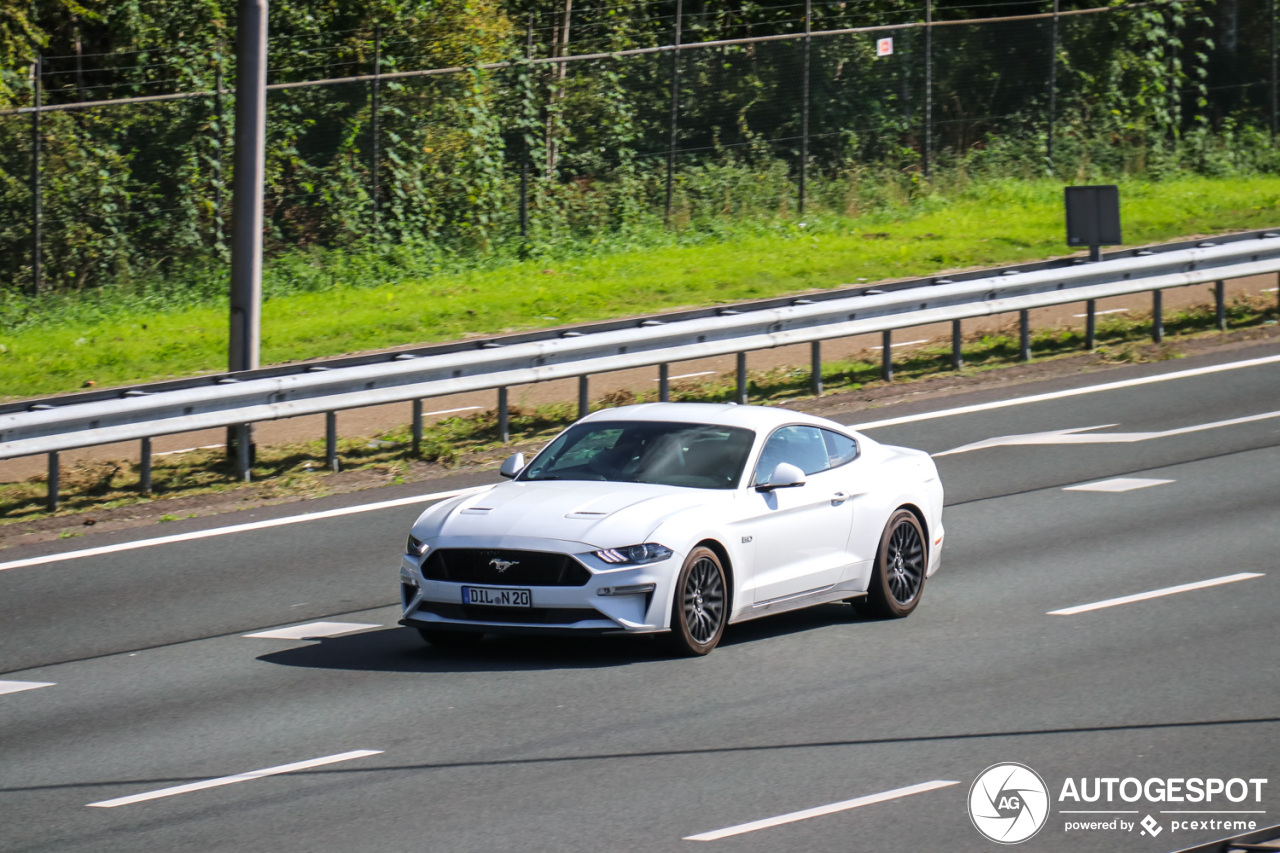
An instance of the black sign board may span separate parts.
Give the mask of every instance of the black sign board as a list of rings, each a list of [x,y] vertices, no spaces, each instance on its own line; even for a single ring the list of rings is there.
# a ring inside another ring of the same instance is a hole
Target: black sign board
[[[1067,242],[1070,246],[1087,246],[1094,248],[1103,245],[1114,245],[1122,243],[1118,187],[1114,185],[1098,185],[1094,186],[1073,186],[1065,188],[1065,199]]]

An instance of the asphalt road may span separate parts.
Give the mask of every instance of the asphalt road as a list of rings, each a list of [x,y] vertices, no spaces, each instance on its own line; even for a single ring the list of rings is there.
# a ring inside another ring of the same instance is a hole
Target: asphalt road
[[[990,764],[1020,761],[1044,777],[1053,803],[1045,826],[1023,850],[1169,852],[1232,832],[1174,829],[1170,820],[1237,818],[1280,822],[1280,347],[1273,346],[887,408],[867,434],[935,452],[948,494],[945,559],[914,616],[897,622],[862,621],[837,604],[735,626],[707,659],[669,660],[643,637],[598,640],[491,638],[473,655],[442,654],[395,624],[398,555],[409,524],[424,505],[407,486],[312,502],[328,518],[290,523],[296,505],[0,552],[0,849],[7,851],[330,851],[665,850],[977,851],[1003,849],[977,832],[966,810],[971,782]],[[1258,802],[1073,804],[1057,798],[1066,778],[1266,778]],[[1105,808],[1157,818],[1159,832],[1066,829],[1067,811]],[[888,792],[884,799],[705,842],[692,836]],[[319,640],[243,636],[318,620],[368,626]],[[1054,611],[1225,578],[1217,584],[1069,614]],[[111,801],[209,780],[223,783],[120,804]],[[1070,489],[1122,477],[1125,492]],[[1251,810],[1249,815],[1171,815],[1172,810]],[[474,486],[488,475],[432,486],[441,490]],[[272,774],[227,784],[227,777],[270,769]],[[208,535],[229,523],[249,529]],[[132,547],[160,535],[177,540]]]

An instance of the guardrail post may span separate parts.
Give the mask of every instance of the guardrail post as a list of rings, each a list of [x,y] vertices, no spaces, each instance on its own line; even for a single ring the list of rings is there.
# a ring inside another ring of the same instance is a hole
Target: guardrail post
[[[882,360],[881,369],[882,379],[886,382],[891,382],[893,378],[893,367],[891,350],[892,344],[892,330],[884,330],[882,333]]]
[[[150,437],[141,438],[140,462],[140,490],[143,495],[150,495],[152,491],[152,443]]]
[[[505,444],[510,441],[509,426],[509,415],[508,390],[505,386],[498,389],[498,429],[500,441]]]
[[[422,441],[423,429],[423,402],[420,398],[412,401],[412,451],[415,456],[420,454]]]
[[[814,396],[821,396],[823,392],[823,387],[821,349],[821,341],[813,341],[811,344],[811,389]]]
[[[664,402],[669,402],[669,365],[664,363],[659,365],[659,401]]]
[[[1030,343],[1030,331],[1029,310],[1023,308],[1019,313],[1020,359],[1025,362],[1029,362],[1032,358]]]
[[[336,412],[326,412],[326,464],[332,472],[337,473],[339,470],[339,464],[336,445],[337,438],[336,419]]]
[[[1089,351],[1093,351],[1096,347],[1096,300],[1091,299],[1086,302],[1086,346]]]
[[[1155,289],[1152,293],[1152,320],[1153,324],[1152,329],[1152,339],[1156,344],[1162,342],[1164,335],[1162,301],[1163,291]]]
[[[236,474],[238,478],[247,483],[251,481],[251,459],[252,425],[245,424],[228,428],[228,434],[233,437],[235,454]]]
[[[579,376],[578,389],[578,417],[581,418],[589,414],[589,378],[587,375]]]
[[[951,362],[953,369],[960,370],[964,363],[962,352],[962,321],[957,319],[952,321],[952,347]]]
[[[47,499],[46,506],[48,512],[54,512],[59,509],[60,463],[59,455],[57,451],[48,453]]]
[[[1227,327],[1226,321],[1225,304],[1225,283],[1222,279],[1215,283],[1214,289],[1215,291],[1215,298],[1216,318],[1217,328],[1221,331],[1225,331]]]
[[[748,403],[747,374],[746,352],[741,352],[737,354],[736,376],[737,384],[737,402],[744,405]]]

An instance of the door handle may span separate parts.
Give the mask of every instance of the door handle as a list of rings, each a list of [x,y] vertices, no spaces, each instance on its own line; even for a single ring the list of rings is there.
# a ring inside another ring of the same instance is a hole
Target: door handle
[[[834,506],[838,506],[847,500],[849,496],[842,492],[836,492],[831,499],[831,504]]]

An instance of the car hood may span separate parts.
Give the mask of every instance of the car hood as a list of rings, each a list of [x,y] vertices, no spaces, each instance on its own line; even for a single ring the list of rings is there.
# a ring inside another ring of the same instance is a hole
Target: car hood
[[[674,514],[732,498],[733,491],[684,488],[645,484],[584,481],[516,481],[502,484],[490,490],[426,510],[414,526],[414,535],[421,539],[441,537],[505,537],[540,538],[580,542],[598,548],[645,543],[661,523]]]

